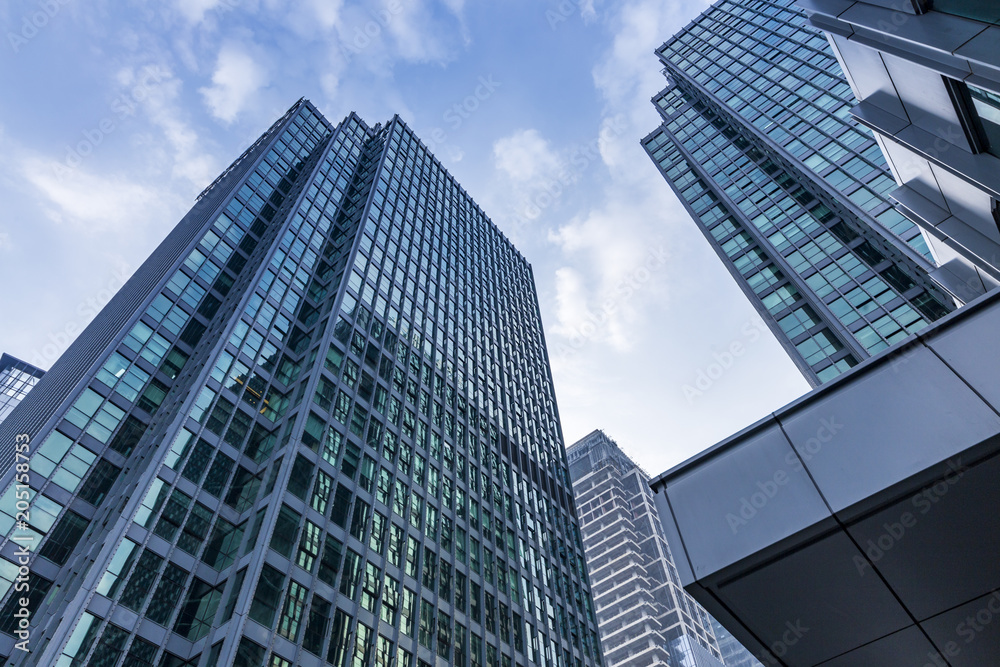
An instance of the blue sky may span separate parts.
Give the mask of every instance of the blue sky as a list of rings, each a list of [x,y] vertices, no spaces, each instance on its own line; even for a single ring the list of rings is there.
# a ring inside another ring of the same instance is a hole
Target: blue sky
[[[46,368],[164,237],[213,178],[299,97],[308,97],[335,123],[353,109],[373,125],[399,112],[533,264],[567,444],[601,427],[652,473],[658,473],[737,431],[805,392],[808,388],[638,145],[658,121],[649,99],[665,84],[652,50],[708,6],[703,0],[481,0],[301,0],[292,4],[275,0],[14,0],[0,5],[0,90],[0,194],[4,202],[0,225],[0,349]]]

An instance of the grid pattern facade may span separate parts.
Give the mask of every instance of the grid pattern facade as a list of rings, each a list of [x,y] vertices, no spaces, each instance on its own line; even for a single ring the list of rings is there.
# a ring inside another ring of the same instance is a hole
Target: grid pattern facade
[[[44,374],[43,370],[7,354],[2,354],[0,358],[0,422],[2,422],[27,395]]]
[[[896,186],[874,137],[851,119],[852,94],[825,38],[789,0],[720,1],[657,51],[670,85],[652,100],[665,122],[643,140],[643,146],[772,330],[811,383],[823,383],[955,309],[954,304],[929,277],[931,255],[917,227],[891,206],[886,195]]]
[[[675,667],[719,667],[721,655],[708,613],[687,594],[680,585],[649,486],[649,478],[603,431],[595,431],[570,447],[567,451],[605,660],[609,667],[646,667],[656,665]]]
[[[30,471],[21,480],[19,466],[5,474],[0,512],[0,649],[15,664],[80,665],[422,667],[441,663],[475,667],[600,665],[601,657],[530,266],[399,118],[371,128],[353,114],[335,127],[302,100],[198,199],[205,222],[135,314],[51,417],[27,415],[22,422],[53,425],[33,432]],[[18,542],[30,544],[31,654],[19,652],[15,615]],[[23,483],[30,487],[30,518],[25,526],[7,513]]]
[[[724,664],[728,667],[761,667],[761,663],[724,627],[716,619],[712,618],[712,625],[717,639]]]

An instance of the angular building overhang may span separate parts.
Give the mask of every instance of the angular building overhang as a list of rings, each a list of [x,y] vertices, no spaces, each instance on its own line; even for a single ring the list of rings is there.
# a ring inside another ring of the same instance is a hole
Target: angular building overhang
[[[1000,382],[1000,355],[995,346],[1000,325],[1000,293],[991,292],[918,334],[651,481],[683,586],[766,665],[850,667],[943,666],[959,667],[996,665],[1000,650]]]
[[[1000,285],[1000,140],[984,128],[996,126],[995,112],[983,114],[972,101],[970,89],[992,98],[1000,95],[1000,4],[988,0],[797,0],[815,27],[823,29],[859,102],[852,115],[875,134],[900,187],[891,194],[902,213],[922,229],[940,267],[931,276],[957,299],[964,302]]]

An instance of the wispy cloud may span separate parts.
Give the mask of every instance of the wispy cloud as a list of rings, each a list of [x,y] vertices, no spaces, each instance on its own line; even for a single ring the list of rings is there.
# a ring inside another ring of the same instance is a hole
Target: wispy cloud
[[[132,66],[123,67],[118,73],[117,80],[122,88],[135,90],[142,85],[142,99],[140,103],[152,126],[158,128],[171,150],[160,163],[170,166],[171,176],[183,179],[199,186],[211,181],[218,169],[217,161],[207,152],[205,143],[186,119],[187,115],[181,108],[183,81],[162,65],[148,65],[140,69]],[[155,141],[151,150],[163,151],[164,145],[162,141]]]
[[[461,41],[461,16],[462,3],[454,0],[446,3],[453,14],[451,18],[441,16],[435,13],[431,4],[420,0],[386,0],[382,3],[384,11],[389,11],[397,15],[397,20],[387,21],[387,30],[392,35],[398,56],[406,61],[445,63],[454,59],[458,50],[456,42]]]
[[[318,25],[322,30],[327,31],[332,30],[339,24],[343,5],[343,0],[308,0],[304,3],[310,10]]]
[[[239,0],[177,0],[177,8],[182,15],[191,23],[197,23],[202,21],[207,13],[221,6],[229,8],[233,5],[238,4]]]
[[[43,198],[41,205],[53,221],[77,227],[76,233],[101,233],[113,230],[128,231],[136,222],[136,218],[143,212],[162,205],[164,195],[162,191],[132,181],[121,175],[106,176],[93,173],[81,167],[59,177],[51,160],[30,156],[22,164],[22,176],[34,187]]]
[[[269,83],[269,77],[266,67],[256,60],[243,45],[232,43],[225,43],[219,52],[211,86],[202,88],[201,92],[212,115],[225,123],[232,123],[252,100],[259,91]]]
[[[655,320],[667,307],[669,295],[665,282],[671,270],[660,261],[657,265],[661,273],[638,285],[632,276],[648,264],[650,247],[663,245],[672,222],[687,217],[637,143],[639,138],[656,126],[656,113],[648,102],[651,92],[664,85],[651,51],[670,34],[670,26],[677,23],[676,8],[654,0],[642,0],[622,4],[617,12],[606,17],[613,33],[609,48],[593,69],[593,79],[606,104],[598,150],[601,161],[607,169],[602,196],[593,206],[560,225],[548,238],[558,246],[566,263],[560,270],[560,277],[584,272],[589,278],[586,282],[557,280],[558,323],[554,330],[557,335],[573,336],[597,304],[614,301],[599,332],[593,338],[620,350],[629,348],[642,320]],[[596,11],[593,2],[580,9],[586,14]]]
[[[495,142],[493,151],[496,167],[517,183],[536,181],[548,175],[560,168],[560,159],[548,141],[536,129],[520,130]]]

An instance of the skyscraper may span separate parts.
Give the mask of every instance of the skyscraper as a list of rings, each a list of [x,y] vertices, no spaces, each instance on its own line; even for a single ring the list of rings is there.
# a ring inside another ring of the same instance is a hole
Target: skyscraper
[[[995,39],[1000,21],[1000,6],[995,2],[960,0],[912,0],[887,7],[878,2],[862,2],[848,11],[829,2],[809,2],[812,23],[826,31],[860,102],[852,111],[858,120],[876,133],[901,187],[892,194],[905,214],[922,228],[942,263],[936,277],[971,299],[1000,284],[1000,142],[1000,53]]]
[[[761,663],[723,626],[715,618],[710,616],[712,625],[722,656],[723,663],[728,667],[760,667]]]
[[[649,476],[602,431],[596,430],[566,449],[569,463],[604,654],[608,667],[637,667],[651,665],[668,665],[672,667],[717,667],[722,665],[722,653],[713,628],[713,618],[681,588],[649,485]],[[754,665],[752,657],[727,634],[734,645],[725,647],[734,660],[724,664],[743,666],[736,659],[745,657]]]
[[[1,423],[37,383],[44,374],[43,370],[5,353],[0,356],[0,421]]]
[[[929,277],[934,259],[917,227],[892,206],[886,195],[897,186],[871,133],[853,123],[850,112],[854,99],[825,37],[790,0],[721,0],[657,50],[669,86],[652,100],[664,121],[641,143],[755,307],[811,385],[823,383],[955,309],[955,298]]]
[[[333,126],[307,101],[300,101],[204,191],[191,211],[0,428],[0,443],[12,449],[31,436],[30,473],[17,466],[2,476],[0,650],[14,665],[244,665],[427,666],[600,665],[601,659],[531,267],[398,117],[371,128],[354,115]],[[30,518],[14,515],[25,484],[30,485]]]

